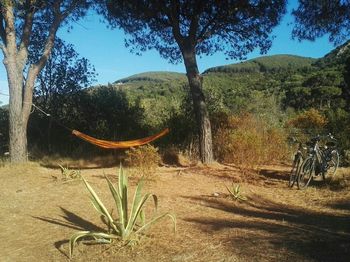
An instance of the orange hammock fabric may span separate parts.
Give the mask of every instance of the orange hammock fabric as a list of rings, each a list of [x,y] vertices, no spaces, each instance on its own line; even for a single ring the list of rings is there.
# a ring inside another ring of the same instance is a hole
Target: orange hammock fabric
[[[81,139],[86,141],[92,144],[103,148],[110,149],[124,149],[147,144],[165,135],[169,132],[169,128],[165,129],[159,133],[145,138],[127,141],[110,141],[97,139],[95,138],[82,133],[76,130],[73,130],[72,133],[73,134]]]

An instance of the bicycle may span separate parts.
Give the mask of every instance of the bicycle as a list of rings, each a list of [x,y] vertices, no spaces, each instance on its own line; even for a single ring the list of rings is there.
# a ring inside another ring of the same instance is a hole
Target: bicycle
[[[289,187],[293,187],[295,183],[296,181],[297,183],[297,179],[300,167],[301,167],[304,157],[302,151],[304,148],[302,145],[302,143],[299,143],[299,146],[296,153],[295,153],[292,167],[289,178]]]
[[[331,141],[326,143],[324,147],[320,146],[319,143],[322,137],[319,136],[312,138],[309,144],[309,150],[310,152],[308,157],[306,157],[301,166],[297,175],[297,185],[299,189],[303,189],[307,187],[312,179],[321,175],[324,182],[329,177],[333,178],[336,172],[339,165],[339,154],[336,148],[336,139],[330,134],[325,137],[330,139]]]

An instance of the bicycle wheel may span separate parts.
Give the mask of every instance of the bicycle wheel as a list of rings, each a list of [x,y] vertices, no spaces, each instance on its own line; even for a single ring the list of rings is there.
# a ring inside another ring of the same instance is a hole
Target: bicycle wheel
[[[293,160],[293,165],[290,173],[289,182],[289,187],[293,187],[295,183],[297,180],[297,176],[302,163],[302,157],[298,155],[296,155],[294,161]]]
[[[332,179],[334,178],[339,165],[339,154],[337,150],[332,150],[331,155],[330,161],[328,161],[328,163],[329,167],[326,174],[326,178],[325,176],[324,179]]]
[[[315,164],[314,157],[312,156],[308,156],[303,162],[299,170],[297,178],[297,185],[299,189],[305,189],[309,184],[312,178],[315,171]]]

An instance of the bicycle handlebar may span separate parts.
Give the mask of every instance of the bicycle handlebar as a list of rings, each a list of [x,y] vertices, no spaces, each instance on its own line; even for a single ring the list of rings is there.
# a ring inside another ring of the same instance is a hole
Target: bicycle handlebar
[[[327,135],[318,135],[315,137],[311,138],[311,140],[315,141],[319,141],[323,138],[328,138],[332,140],[337,141],[336,137],[335,139],[334,136],[330,133]]]

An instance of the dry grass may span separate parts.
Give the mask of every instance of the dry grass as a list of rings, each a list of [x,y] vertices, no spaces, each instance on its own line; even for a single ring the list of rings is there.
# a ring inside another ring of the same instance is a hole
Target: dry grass
[[[215,136],[213,140],[215,154],[218,159],[226,163],[233,163],[241,168],[241,170],[245,172],[262,164],[281,161],[286,159],[289,154],[289,149],[287,145],[287,136],[283,129],[271,126],[262,120],[251,114],[248,113],[237,116],[232,115],[219,117],[220,121],[216,118],[217,126],[215,132]]]
[[[131,248],[118,245],[78,245],[72,261],[312,261],[347,261],[350,256],[350,192],[349,187],[350,169],[341,169],[339,179],[345,179],[345,185],[339,188],[314,182],[306,191],[287,188],[289,167],[273,166],[261,166],[258,174],[251,172],[244,176],[235,167],[218,164],[210,167],[200,166],[184,168],[159,168],[157,172],[157,182],[148,184],[145,191],[155,193],[159,198],[159,212],[168,211],[176,213],[178,220],[178,233],[173,236],[171,225],[165,221],[158,224],[145,235],[140,244]],[[8,166],[0,169],[2,182],[0,186],[1,197],[0,208],[0,238],[4,240],[0,242],[1,261],[68,261],[67,255],[68,249],[67,241],[73,232],[84,229],[97,230],[102,226],[98,216],[93,210],[84,187],[80,182],[65,184],[55,182],[51,179],[51,175],[59,175],[59,169],[49,169],[32,163],[25,166]],[[107,206],[113,206],[103,177],[104,173],[111,177],[116,174],[116,168],[84,169],[81,174],[88,179]],[[228,196],[225,186],[233,182],[240,184],[247,201],[232,201]],[[136,185],[137,179],[131,181],[132,188]]]
[[[156,170],[161,160],[161,158],[158,152],[158,148],[154,147],[151,145],[146,145],[135,148],[132,148],[126,151],[125,162],[126,166],[130,168],[129,170],[130,176],[138,177],[139,178],[144,177],[147,179],[154,179]]]

